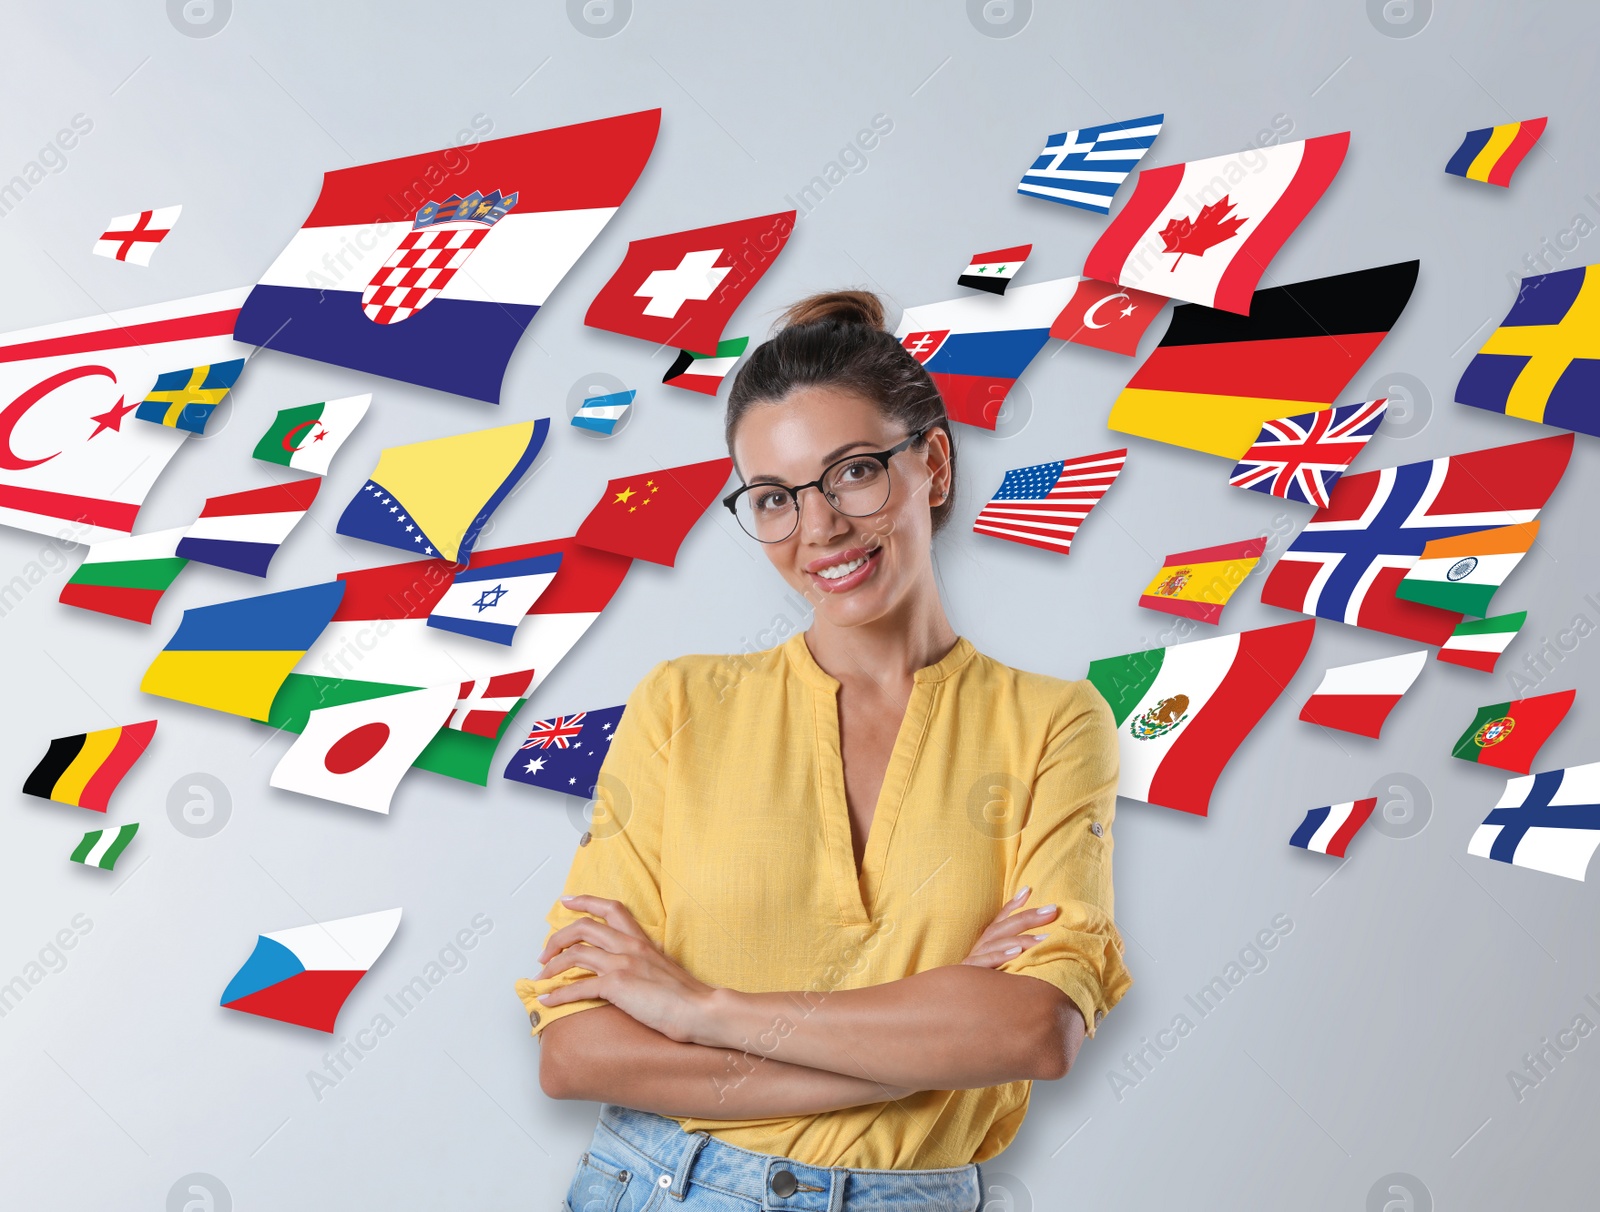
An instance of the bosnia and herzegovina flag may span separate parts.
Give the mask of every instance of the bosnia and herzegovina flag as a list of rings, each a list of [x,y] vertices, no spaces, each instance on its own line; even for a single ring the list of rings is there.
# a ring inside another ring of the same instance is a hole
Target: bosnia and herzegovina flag
[[[1419,262],[1408,261],[1255,292],[1248,316],[1190,304],[1175,307],[1166,333],[1117,398],[1107,421],[1110,429],[1237,460],[1251,447],[1266,420],[1328,409],[1400,317],[1415,286]]]
[[[626,198],[651,154],[659,128],[659,108],[328,172],[309,218],[249,295],[234,331],[237,340],[496,403],[507,362],[532,317]]]
[[[1547,118],[1542,117],[1469,132],[1444,169],[1449,174],[1504,187],[1509,187],[1512,175],[1542,134],[1547,124]]]
[[[1466,368],[1455,391],[1456,402],[1510,416],[1600,436],[1600,264],[1525,277],[1510,311]]]
[[[102,812],[107,811],[111,794],[148,746],[156,730],[157,720],[148,721],[53,739],[46,754],[24,782],[24,794]]]

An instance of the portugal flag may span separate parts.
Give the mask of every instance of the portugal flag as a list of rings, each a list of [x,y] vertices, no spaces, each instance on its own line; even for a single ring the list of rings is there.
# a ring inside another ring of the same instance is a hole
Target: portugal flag
[[[1539,749],[1565,717],[1575,698],[1575,689],[1481,707],[1453,748],[1454,757],[1527,775]]]

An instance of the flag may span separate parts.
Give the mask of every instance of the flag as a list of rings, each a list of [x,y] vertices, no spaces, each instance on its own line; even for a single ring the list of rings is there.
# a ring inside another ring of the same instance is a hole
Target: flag
[[[1106,214],[1119,187],[1141,160],[1161,130],[1165,114],[1158,114],[1049,135],[1043,150],[1022,177],[1017,193]]]
[[[571,424],[576,427],[606,434],[614,433],[617,425],[630,410],[637,391],[631,389],[619,392],[587,397],[582,401],[577,412],[571,419]]]
[[[1503,187],[1509,187],[1513,174],[1545,130],[1548,118],[1541,117],[1468,132],[1462,143],[1447,164],[1445,170],[1448,174]]]
[[[385,449],[369,479],[346,507],[336,527],[337,532],[425,556],[438,556],[458,563],[467,561],[484,525],[535,460],[549,431],[548,417],[536,420]]]
[[[1078,278],[1071,297],[1052,323],[1049,333],[1051,337],[1132,357],[1145,331],[1168,301],[1163,296],[1116,286],[1086,278]]]
[[[1524,523],[1428,541],[1416,563],[1408,570],[1395,588],[1396,597],[1464,614],[1485,616],[1494,593],[1525,555],[1538,534],[1539,521]]]
[[[371,393],[279,410],[272,424],[256,445],[252,456],[256,459],[321,476],[327,474],[331,460],[365,415],[370,404]]]
[[[511,757],[504,771],[504,778],[589,799],[594,797],[598,776],[624,708],[619,706],[538,720],[533,725],[526,740]]]
[[[526,559],[464,570],[456,574],[452,584],[434,606],[427,619],[428,626],[508,646],[514,642],[517,628],[539,597],[549,586],[561,563],[561,553],[557,552]]]
[[[626,198],[653,151],[661,110],[651,110],[327,172],[310,216],[249,295],[235,333],[240,341],[495,403],[508,361],[530,320]]]
[[[1526,620],[1527,612],[1523,611],[1496,617],[1463,621],[1439,649],[1436,659],[1492,673],[1498,658],[1515,638]]]
[[[97,255],[142,266],[150,265],[155,248],[170,232],[178,220],[182,207],[178,205],[113,217],[106,225],[106,229],[95,243],[91,251]]]
[[[1219,623],[1223,610],[1233,593],[1254,568],[1265,551],[1266,537],[1257,538],[1169,555],[1140,598],[1139,606],[1213,624]]]
[[[345,583],[336,581],[186,610],[177,631],[147,669],[139,688],[146,693],[255,719],[267,719],[278,689],[327,625],[345,593]]]
[[[1325,727],[1378,739],[1388,716],[1420,674],[1428,655],[1426,649],[1391,657],[1329,668],[1299,714],[1299,720]]]
[[[304,479],[207,499],[200,515],[177,544],[176,553],[182,559],[265,577],[273,556],[316,499],[322,480]]]
[[[126,422],[166,366],[219,362],[242,350],[230,337],[244,291],[232,291],[92,317],[0,336],[0,524],[90,543],[130,534],[143,499],[187,435],[162,426]]]
[[[958,279],[958,285],[1002,296],[1014,276],[1031,253],[1032,244],[976,253]]]
[[[24,794],[101,812],[107,811],[111,795],[124,777],[149,746],[157,726],[156,720],[142,722],[58,738],[51,741],[47,752],[24,782]]]
[[[60,603],[148,624],[161,597],[189,561],[176,555],[176,547],[189,528],[180,527],[121,538],[107,539],[89,546],[82,563],[62,588]]]
[[[1328,409],[1403,313],[1415,285],[1418,262],[1412,261],[1257,291],[1249,317],[1192,305],[1177,306],[1162,339],[1116,399],[1108,420],[1108,428],[1238,461],[1257,439],[1266,420]]]
[[[1229,155],[1141,171],[1132,196],[1090,251],[1082,270],[1087,277],[1137,288],[1242,315],[1252,314],[1252,294],[1271,260],[1323,194],[1342,164],[1349,142],[1349,131]]]
[[[402,777],[449,718],[459,695],[456,683],[314,709],[303,730],[273,769],[270,786],[387,815],[393,795]]]
[[[230,981],[221,998],[222,1007],[332,1033],[340,1010],[358,982],[378,960],[398,929],[403,911],[396,909],[318,923],[260,935],[250,957]]]
[[[1511,310],[1465,369],[1455,391],[1456,402],[1509,416],[1600,436],[1600,408],[1596,404],[1596,391],[1600,381],[1600,266],[1586,266],[1523,278]]]
[[[1335,483],[1378,430],[1388,407],[1386,397],[1368,402],[1334,407],[1317,412],[1266,421],[1254,443],[1244,452],[1230,476],[1230,485],[1324,508]]]
[[[535,678],[535,670],[528,669],[461,682],[456,703],[446,723],[445,728],[496,741],[504,727],[529,693]]]
[[[71,861],[105,870],[113,870],[117,860],[126,849],[139,829],[139,824],[135,822],[105,829],[89,831],[82,838],[69,857]]]
[[[1503,795],[1469,842],[1468,854],[1584,881],[1587,867],[1600,840],[1600,762],[1508,779]]]
[[[1203,816],[1208,814],[1211,793],[1228,760],[1296,673],[1313,639],[1315,620],[1303,621],[1093,661],[1086,676],[1108,701],[1117,724],[1120,756],[1118,795]]]
[[[202,435],[210,417],[236,383],[245,363],[243,358],[162,373],[135,412],[137,419]]]
[[[713,357],[686,350],[680,350],[677,358],[664,375],[662,383],[712,396],[717,394],[723,381],[747,348],[748,336],[720,341]]]
[[[792,210],[630,242],[624,260],[591,303],[584,320],[585,325],[708,356],[717,356],[723,327],[783,249],[795,224],[796,212]]]
[[[1350,841],[1370,817],[1376,806],[1376,796],[1356,801],[1312,809],[1290,840],[1290,845],[1344,859]]]
[[[1125,448],[1091,455],[1009,470],[992,499],[981,509],[974,522],[973,531],[1066,554],[1081,524],[1118,477],[1126,460]]]
[[[967,295],[953,300],[905,308],[895,335],[912,355],[923,364],[941,394],[951,420],[993,430],[1008,391],[1049,339],[1051,326],[1074,293],[1079,279],[1070,277],[1020,287],[1001,297]]]
[[[606,490],[580,526],[575,541],[591,548],[673,566],[681,542],[708,507],[716,501],[734,467],[731,458],[719,458],[696,464],[667,468],[650,475],[642,474],[609,481]]]
[[[1472,722],[1457,740],[1452,752],[1453,757],[1524,774],[1528,773],[1539,749],[1565,717],[1575,699],[1575,689],[1480,707]]]
[[[1430,540],[1533,520],[1561,478],[1572,452],[1571,434],[1344,476],[1331,492],[1329,505],[1315,513],[1273,568],[1262,589],[1262,603],[1336,620],[1432,645],[1443,644],[1461,620],[1460,614],[1399,599],[1394,590]]]
[[[531,669],[537,671],[522,697],[531,694],[598,617],[624,579],[631,560],[585,547],[570,537],[475,553],[467,570],[560,553],[561,566],[550,586],[536,600],[510,648],[493,646],[427,626],[427,618],[461,569],[444,560],[417,561],[341,574],[338,583],[346,592],[325,631],[287,678],[267,712],[254,716],[276,729],[299,732],[313,709],[380,697],[432,685],[455,684]],[[484,786],[494,758],[495,743],[463,728],[443,727],[415,763],[424,769]]]

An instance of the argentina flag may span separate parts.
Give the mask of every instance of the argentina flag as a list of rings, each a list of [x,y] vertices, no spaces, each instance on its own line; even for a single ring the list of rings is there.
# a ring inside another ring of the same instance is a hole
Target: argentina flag
[[[1041,154],[1023,175],[1017,193],[1107,214],[1116,191],[1149,149],[1162,128],[1164,113],[1050,135]]]

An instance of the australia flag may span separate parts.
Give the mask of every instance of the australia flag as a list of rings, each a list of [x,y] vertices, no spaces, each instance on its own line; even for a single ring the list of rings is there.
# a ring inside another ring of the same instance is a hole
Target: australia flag
[[[504,772],[505,778],[587,799],[593,798],[598,776],[624,708],[620,706],[536,720],[526,739],[513,755]]]

